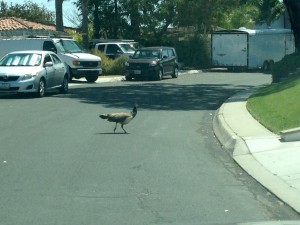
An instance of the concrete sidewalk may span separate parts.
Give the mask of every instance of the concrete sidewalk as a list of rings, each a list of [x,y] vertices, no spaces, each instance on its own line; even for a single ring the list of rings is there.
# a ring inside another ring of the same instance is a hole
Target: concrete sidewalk
[[[246,108],[246,103],[249,96],[253,93],[254,89],[249,89],[235,95],[230,98],[219,108],[214,117],[213,123],[213,127],[215,134],[223,146],[232,153],[233,159],[246,171],[259,182],[273,193],[284,202],[289,205],[298,212],[300,212],[300,141],[294,142],[285,142],[281,141],[281,137],[271,132],[264,127],[252,117]]]

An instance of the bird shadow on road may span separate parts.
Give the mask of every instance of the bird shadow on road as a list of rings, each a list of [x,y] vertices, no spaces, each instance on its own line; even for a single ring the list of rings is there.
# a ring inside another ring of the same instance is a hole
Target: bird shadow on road
[[[95,135],[122,135],[131,134],[127,132],[128,133],[120,132],[115,132],[117,133],[111,132],[103,132],[99,133],[95,133]]]

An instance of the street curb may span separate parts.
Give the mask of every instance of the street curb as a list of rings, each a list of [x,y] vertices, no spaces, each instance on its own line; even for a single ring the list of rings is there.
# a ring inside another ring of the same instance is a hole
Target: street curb
[[[251,176],[267,189],[292,208],[300,214],[300,195],[299,191],[266,169],[263,165],[258,162],[252,154],[246,155],[238,155],[233,157],[234,160]]]
[[[227,100],[216,112],[213,119],[213,130],[217,138],[221,144],[231,155],[235,162],[239,165],[251,176],[267,189],[292,208],[296,211],[300,213],[300,193],[299,191],[264,167],[255,157],[251,152],[251,150],[247,144],[247,139],[252,137],[245,139],[239,136],[231,127],[226,120],[224,111],[226,110],[226,105],[230,103],[231,99],[235,97],[240,95],[242,93],[238,93]],[[248,90],[248,92],[243,92],[245,96],[250,95]]]
[[[236,139],[238,138],[234,132],[230,129],[228,124],[227,124],[223,113],[225,105],[223,104],[216,112],[213,119],[213,130],[215,134],[219,141],[225,149],[232,151],[231,153],[233,153],[236,143]]]

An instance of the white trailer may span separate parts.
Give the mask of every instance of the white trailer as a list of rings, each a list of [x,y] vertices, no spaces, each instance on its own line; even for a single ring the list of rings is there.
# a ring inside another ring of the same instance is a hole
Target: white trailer
[[[274,63],[282,59],[286,55],[293,53],[295,51],[294,38],[292,31],[288,29],[260,29],[254,30],[243,28],[235,30],[222,30],[213,32],[211,36],[211,41],[212,67],[219,68],[227,68],[232,70],[239,69],[261,69],[266,71],[270,69]]]

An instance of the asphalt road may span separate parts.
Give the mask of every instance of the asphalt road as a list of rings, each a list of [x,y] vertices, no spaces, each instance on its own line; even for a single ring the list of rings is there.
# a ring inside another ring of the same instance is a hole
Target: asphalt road
[[[174,225],[219,224],[228,224],[272,220],[300,220],[300,216],[261,186],[236,165],[229,155],[219,144],[212,131],[212,119],[216,109],[229,97],[240,90],[270,82],[270,76],[257,73],[237,73],[203,72],[205,73],[182,75],[177,79],[166,79],[160,82],[137,81],[88,84],[84,82],[71,83],[70,93],[66,95],[51,93],[41,99],[15,95],[0,95],[0,225],[131,225],[170,224]],[[100,119],[99,113],[130,111],[135,102],[139,104],[138,113],[135,119],[125,127],[129,134],[124,134],[120,127],[113,133],[114,124]]]

